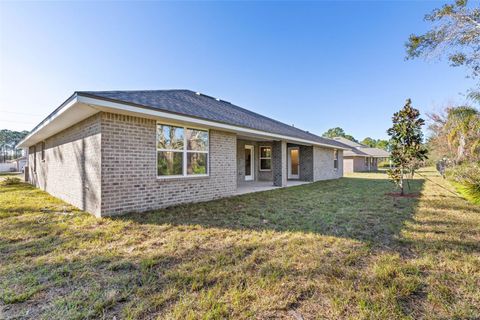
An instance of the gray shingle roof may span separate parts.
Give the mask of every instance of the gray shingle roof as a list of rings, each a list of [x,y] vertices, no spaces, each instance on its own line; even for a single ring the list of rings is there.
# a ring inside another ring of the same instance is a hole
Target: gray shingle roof
[[[382,158],[386,158],[390,157],[390,153],[387,151],[381,149],[375,148],[364,147],[360,148],[353,148],[349,150],[344,151],[344,156],[354,156],[371,157]]]
[[[277,134],[310,141],[341,148],[349,148],[340,142],[334,140],[321,137],[261,115],[235,105],[229,102],[213,98],[203,94],[198,94],[189,90],[152,90],[150,91],[85,91],[77,92],[78,95],[92,97],[112,101],[131,104],[142,107],[159,110],[222,123],[232,125],[259,130],[270,133]]]
[[[349,150],[344,151],[343,155],[346,156],[370,156],[366,153],[359,150],[361,149],[352,148]]]
[[[366,145],[361,144],[343,137],[334,137],[333,139],[351,147],[366,147]]]
[[[366,148],[359,148],[361,151],[371,156],[376,157],[382,157],[380,158],[386,157],[384,158],[390,157],[390,153],[389,152],[382,149],[376,148],[364,147]]]

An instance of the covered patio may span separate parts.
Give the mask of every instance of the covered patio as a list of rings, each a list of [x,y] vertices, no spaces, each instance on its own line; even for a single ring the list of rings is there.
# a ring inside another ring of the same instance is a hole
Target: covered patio
[[[313,146],[303,145],[282,140],[277,141],[243,136],[239,136],[237,140],[237,190],[236,194],[243,194],[253,192],[270,190],[275,188],[300,185],[313,181]]]

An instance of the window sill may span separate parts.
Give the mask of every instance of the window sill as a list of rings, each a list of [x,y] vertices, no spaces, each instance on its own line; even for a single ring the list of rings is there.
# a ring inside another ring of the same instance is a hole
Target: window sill
[[[273,170],[271,169],[259,169],[260,172],[270,172]]]
[[[201,175],[183,176],[157,176],[157,181],[163,182],[164,181],[173,181],[192,180],[205,179],[210,178],[210,175],[206,174],[205,175]]]

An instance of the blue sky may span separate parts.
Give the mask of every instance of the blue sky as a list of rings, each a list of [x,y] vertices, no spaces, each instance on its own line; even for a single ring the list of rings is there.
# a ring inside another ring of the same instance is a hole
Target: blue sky
[[[464,92],[474,84],[464,76],[468,73],[463,69],[449,67],[446,61],[405,61],[404,44],[410,34],[427,30],[429,25],[422,21],[423,15],[444,2],[355,2],[233,2],[134,2],[0,2],[0,128],[29,130],[76,90],[120,90],[185,88],[215,96],[273,118],[319,134],[332,127],[340,126],[360,140],[365,137],[386,138],[386,129],[390,126],[392,113],[402,107],[406,98],[412,98],[413,104],[423,112],[437,110],[450,103],[465,103]]]

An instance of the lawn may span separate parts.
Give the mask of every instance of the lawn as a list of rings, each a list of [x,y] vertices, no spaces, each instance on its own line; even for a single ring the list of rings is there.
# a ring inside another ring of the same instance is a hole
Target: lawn
[[[431,169],[423,169],[420,177],[410,183],[411,192],[420,193],[418,197],[402,198],[385,195],[395,190],[384,173],[356,174],[342,179],[234,197],[205,203],[179,206],[153,212],[113,218],[98,219],[79,211],[39,190],[25,184],[0,187],[0,318],[65,319],[99,318],[106,319],[297,319],[480,319],[480,209],[457,196],[450,185]]]
[[[22,173],[14,172],[0,172],[0,179],[2,179],[8,177],[22,177],[23,175]]]

